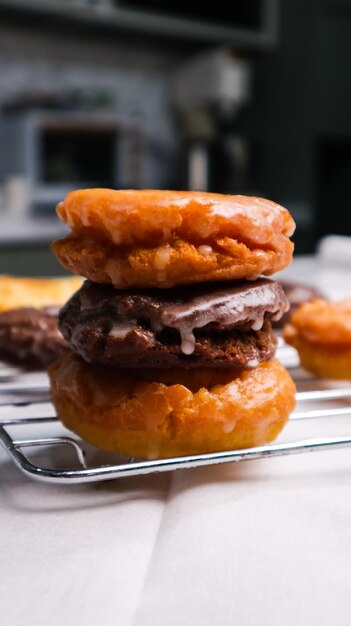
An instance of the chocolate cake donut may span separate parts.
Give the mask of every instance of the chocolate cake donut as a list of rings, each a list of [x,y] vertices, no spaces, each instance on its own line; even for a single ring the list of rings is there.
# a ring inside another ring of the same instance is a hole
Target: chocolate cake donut
[[[311,285],[300,282],[287,280],[278,280],[288,300],[290,307],[282,317],[278,320],[273,321],[272,326],[279,329],[283,328],[288,322],[298,307],[307,302],[317,299],[326,299],[326,297],[321,290]]]
[[[45,366],[69,349],[69,345],[64,339],[57,326],[58,307],[36,309],[32,307],[24,307],[0,313],[0,355],[16,362],[21,362],[33,365],[40,365]]]
[[[280,284],[265,278],[252,282],[246,281],[177,287],[170,290],[152,290],[124,291],[115,289],[109,285],[99,285],[87,280],[81,288],[62,309],[59,316],[59,328],[74,350],[88,362],[119,367],[137,368],[150,367],[190,367],[199,366],[249,368],[256,367],[260,362],[269,360],[274,354],[276,347],[276,340],[271,328],[271,321],[280,317],[288,309],[288,303]]]
[[[57,326],[57,319],[59,307],[63,305],[82,284],[82,278],[75,276],[70,276],[39,278],[8,275],[0,275],[0,358],[13,361],[18,364],[32,367],[45,366],[69,349],[69,345],[64,339]]]

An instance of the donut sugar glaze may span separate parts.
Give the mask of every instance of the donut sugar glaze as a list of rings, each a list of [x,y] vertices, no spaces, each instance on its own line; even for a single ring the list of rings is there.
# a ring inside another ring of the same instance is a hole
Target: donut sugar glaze
[[[155,287],[168,288],[176,285],[210,281],[240,279],[244,278],[253,280],[262,274],[269,275],[286,267],[292,260],[293,244],[290,238],[295,228],[294,220],[287,210],[272,201],[256,197],[184,191],[145,190],[82,189],[70,192],[57,207],[58,216],[70,227],[72,232],[64,238],[54,242],[52,248],[58,259],[66,269],[100,283],[109,283],[119,288],[138,287]]]

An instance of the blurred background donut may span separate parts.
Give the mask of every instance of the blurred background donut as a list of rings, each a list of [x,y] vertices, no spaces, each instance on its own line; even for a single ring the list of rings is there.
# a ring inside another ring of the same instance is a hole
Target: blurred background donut
[[[45,366],[70,348],[58,328],[57,321],[59,308],[64,304],[81,284],[83,280],[78,277],[42,278],[30,278],[6,275],[1,275],[0,280],[0,357],[6,360],[10,360],[30,366]]]

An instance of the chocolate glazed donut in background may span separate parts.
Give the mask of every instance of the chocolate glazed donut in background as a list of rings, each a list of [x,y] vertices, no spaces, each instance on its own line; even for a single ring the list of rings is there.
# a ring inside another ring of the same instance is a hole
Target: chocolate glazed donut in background
[[[327,299],[326,295],[319,289],[311,285],[305,283],[287,280],[279,280],[279,283],[282,288],[289,303],[289,308],[279,320],[273,320],[272,325],[274,329],[281,329],[289,322],[294,312],[303,304],[318,299]]]
[[[43,278],[32,278],[0,275],[0,358],[31,368],[41,368],[46,366],[59,356],[71,349],[57,326],[57,320],[59,308],[82,284],[82,279],[77,277]]]
[[[58,308],[42,308],[25,307],[0,313],[0,353],[1,357],[14,362],[22,363],[30,367],[46,366],[59,356],[69,350],[69,345],[62,336],[57,324]]]
[[[89,189],[71,192],[57,208],[58,214],[72,229],[71,234],[53,244],[53,250],[64,266],[88,279],[59,312],[59,327],[74,352],[52,363],[49,369],[53,401],[64,424],[87,441],[106,450],[150,458],[223,450],[266,443],[278,435],[294,406],[295,386],[288,373],[274,358],[277,343],[271,325],[288,311],[289,304],[280,284],[264,277],[284,268],[291,262],[293,245],[290,239],[296,225],[288,211],[271,201],[260,198],[191,192]]]

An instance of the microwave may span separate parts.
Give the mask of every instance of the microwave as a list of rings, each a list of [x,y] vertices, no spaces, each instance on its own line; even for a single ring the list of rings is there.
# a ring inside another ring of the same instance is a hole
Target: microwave
[[[0,182],[4,190],[11,181],[19,182],[26,191],[20,195],[25,201],[24,211],[48,216],[54,215],[54,206],[72,189],[92,187],[137,188],[141,186],[142,137],[139,127],[123,124],[116,116],[98,113],[72,112],[32,111],[0,115]]]

